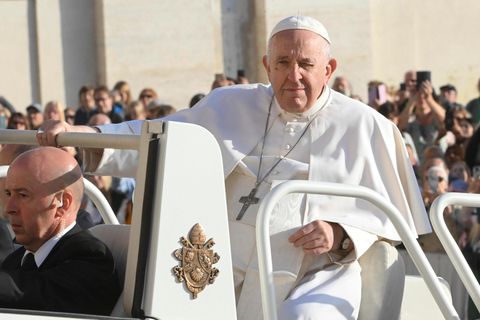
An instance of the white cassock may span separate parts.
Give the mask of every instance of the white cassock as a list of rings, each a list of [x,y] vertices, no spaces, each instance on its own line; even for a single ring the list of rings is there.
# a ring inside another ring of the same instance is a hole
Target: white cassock
[[[300,179],[361,185],[374,190],[394,204],[403,215],[414,233],[421,234],[431,231],[412,168],[401,136],[395,125],[374,110],[360,102],[350,99],[326,87],[314,107],[302,115],[286,114],[274,99],[267,133],[260,178],[269,170],[278,156],[284,155],[298,142],[287,158],[275,168],[260,186],[256,196],[262,199],[273,186],[284,180]],[[393,240],[401,240],[392,224],[380,210],[363,200],[329,196],[292,194],[282,198],[272,215],[270,226],[276,295],[280,318],[316,319],[356,318],[360,298],[360,268],[356,261],[378,237]],[[253,84],[218,88],[208,95],[193,109],[182,111],[161,120],[189,122],[203,126],[215,136],[222,150],[226,187],[238,314],[239,319],[262,319],[261,304],[254,228],[258,205],[251,205],[241,221],[235,220],[243,204],[238,201],[241,196],[247,196],[255,184],[268,109],[273,93],[271,86]],[[314,257],[305,257],[301,248],[295,248],[286,240],[298,228],[315,220],[321,220],[339,223],[355,243],[355,250],[343,259],[327,254]],[[129,150],[112,150],[107,149],[97,168],[98,159],[91,159],[86,155],[86,170],[102,175],[135,176],[136,152]],[[101,126],[100,131],[108,133],[140,133],[142,121],[133,121],[121,124]],[[313,121],[305,134],[300,138],[310,121]],[[297,276],[306,274],[297,282]]]

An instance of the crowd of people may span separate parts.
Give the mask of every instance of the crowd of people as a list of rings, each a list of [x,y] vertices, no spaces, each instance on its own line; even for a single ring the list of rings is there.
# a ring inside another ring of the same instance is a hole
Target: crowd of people
[[[435,199],[443,193],[452,192],[480,193],[480,161],[479,152],[480,134],[479,125],[480,115],[479,110],[480,98],[476,97],[464,105],[457,101],[457,90],[451,83],[440,86],[438,95],[429,80],[417,81],[417,71],[409,71],[404,74],[403,85],[388,92],[384,83],[373,80],[369,85],[369,91],[376,93],[386,91],[385,95],[378,94],[368,101],[370,106],[396,124],[403,136],[418,183],[426,209],[428,210]],[[443,213],[448,228],[461,249],[477,277],[480,277],[480,226],[476,207],[448,206]],[[435,233],[419,236],[419,243],[425,252],[444,253],[444,249]],[[334,82],[333,89],[357,99],[358,96],[353,95],[347,78],[339,77]],[[476,319],[480,316],[472,303],[469,307],[469,319]],[[480,93],[480,79],[477,86]]]
[[[64,109],[58,101],[51,101],[43,107],[35,102],[28,106],[26,115],[17,111],[4,97],[0,97],[0,115],[4,115],[4,126],[9,129],[26,130],[51,129],[51,125],[42,125],[46,119],[66,121],[70,132],[76,125],[101,126],[108,124],[120,124],[127,120],[157,119],[172,115],[170,119],[201,124],[215,132],[217,140],[223,141],[232,134],[243,150],[223,152],[241,153],[241,160],[228,169],[227,187],[241,185],[245,194],[254,186],[248,198],[263,197],[275,179],[300,179],[352,183],[366,186],[388,197],[395,205],[406,208],[402,212],[407,220],[424,212],[408,208],[407,199],[416,196],[402,193],[401,179],[410,177],[410,173],[394,175],[386,168],[394,162],[390,157],[396,152],[400,157],[407,152],[420,189],[424,207],[428,210],[435,198],[448,191],[480,193],[480,159],[477,155],[480,142],[480,130],[476,130],[480,119],[479,98],[475,98],[465,107],[456,101],[456,89],[451,83],[441,87],[438,96],[429,80],[417,81],[417,71],[406,72],[403,85],[392,92],[381,81],[370,81],[368,107],[343,96],[358,100],[346,77],[336,77],[330,90],[327,86],[337,63],[326,50],[321,52],[322,58],[316,61],[317,50],[313,50],[312,43],[327,48],[330,42],[326,29],[314,19],[297,16],[282,20],[273,30],[269,42],[269,53],[263,62],[273,87],[251,84],[243,75],[233,79],[222,76],[216,77],[212,84],[216,99],[200,94],[194,96],[190,104],[191,113],[179,113],[159,97],[153,88],[144,88],[134,101],[128,83],[120,81],[111,89],[105,86],[94,87],[86,85],[79,89],[79,107]],[[302,246],[305,254],[321,257],[307,267],[307,274],[314,275],[332,262],[343,270],[331,276],[335,282],[340,278],[358,280],[360,272],[350,265],[379,237],[396,241],[397,234],[373,210],[361,208],[350,202],[322,202],[324,210],[341,207],[356,215],[346,215],[346,221],[315,211],[314,206],[320,206],[319,198],[298,199],[298,212],[308,209],[309,222],[304,226],[292,224],[287,230],[298,230],[284,240],[296,247]],[[444,213],[449,229],[465,253],[474,269],[480,272],[480,226],[475,208],[448,207]],[[121,222],[129,223],[135,179],[88,176],[90,180],[106,195]],[[319,294],[336,290],[312,278],[285,286],[285,301],[280,308],[285,314],[311,313],[312,306],[297,311],[299,301],[309,301],[309,293],[301,293],[303,289]],[[238,209],[246,206],[235,199],[227,200],[231,225],[242,230],[241,235],[253,234],[248,213],[240,228]],[[439,252],[443,250],[435,234],[419,235],[419,241],[425,252]],[[266,128],[263,123],[246,134],[242,122],[247,126],[256,121],[254,112],[264,112],[265,102],[270,103]],[[329,109],[325,111],[333,128],[343,128],[347,133],[340,135],[319,124],[317,117],[327,104]],[[370,171],[354,171],[338,154],[343,152],[352,162],[360,156]],[[246,296],[241,287],[237,298],[239,311],[258,316],[258,309],[241,309],[242,303],[250,303],[254,296]],[[92,203],[85,198],[78,207],[89,212],[94,224],[103,223]],[[283,155],[276,155],[274,146],[287,130],[292,136]],[[380,115],[393,122],[403,136],[405,148],[399,147],[390,130],[393,125]],[[357,315],[360,298],[358,291],[352,290],[348,299],[356,306],[351,313]],[[199,110],[213,109],[218,119],[203,119]],[[300,60],[294,47],[305,41],[299,52],[316,58]],[[65,149],[82,164],[82,154],[71,148]],[[271,169],[261,167],[265,149],[265,159],[275,164]],[[244,172],[256,172],[256,181],[247,181]],[[411,226],[419,234],[425,233],[429,226]],[[346,111],[364,120],[340,118]],[[247,270],[243,270],[241,286],[246,287]],[[320,168],[327,163],[337,169],[325,171]],[[269,127],[270,111],[277,114]],[[304,92],[299,83],[316,92]],[[362,216],[372,222],[367,226],[361,221]],[[252,113],[237,114],[249,107]],[[233,247],[234,264],[239,260]],[[316,74],[317,69],[326,70],[326,74]],[[313,137],[303,134],[311,128]],[[313,136],[324,128],[324,135]],[[317,237],[313,246],[310,237]],[[365,133],[357,135],[359,127]],[[225,117],[223,110],[231,112]]]

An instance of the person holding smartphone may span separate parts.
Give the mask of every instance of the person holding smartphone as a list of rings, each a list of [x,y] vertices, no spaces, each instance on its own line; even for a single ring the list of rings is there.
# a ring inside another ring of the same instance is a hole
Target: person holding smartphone
[[[445,116],[446,114],[445,109],[435,100],[431,83],[427,78],[422,82],[419,78],[416,88],[410,96],[407,105],[400,114],[398,126],[401,131],[409,133],[412,137],[419,155],[420,164],[424,162],[423,152],[430,146],[434,144],[438,139],[440,130],[444,129]]]

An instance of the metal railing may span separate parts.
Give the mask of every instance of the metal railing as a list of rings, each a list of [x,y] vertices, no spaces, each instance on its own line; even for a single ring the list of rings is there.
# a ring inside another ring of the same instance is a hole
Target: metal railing
[[[138,149],[140,144],[140,135],[103,134],[93,133],[62,133],[57,136],[57,144],[63,146],[71,146],[87,148],[103,148],[126,149]],[[97,207],[106,224],[118,224],[118,220],[112,210],[107,200],[101,192],[88,180],[84,179],[85,185],[85,192]],[[30,130],[22,130],[0,129],[0,143],[5,144],[39,145],[36,136],[36,131]],[[0,177],[5,177],[8,166],[0,169]]]
[[[71,132],[61,133],[56,137],[57,145],[64,146],[72,146],[86,148],[99,148],[128,149],[133,149],[138,150],[140,143],[140,135],[126,134],[128,135],[118,134],[79,133]],[[0,143],[13,144],[38,145],[38,142],[36,136],[36,131],[30,130],[22,130],[0,129]]]
[[[454,240],[446,225],[443,215],[444,209],[449,205],[459,205],[471,207],[480,207],[480,195],[476,194],[460,193],[446,193],[437,197],[432,204],[430,211],[430,219],[433,228],[461,279],[474,303],[478,310],[480,310],[480,287],[471,269],[457,244]]]
[[[278,201],[284,196],[291,193],[306,193],[359,198],[367,201],[375,205],[385,213],[396,229],[437,304],[446,319],[460,319],[455,309],[449,300],[426,257],[402,215],[391,203],[377,193],[366,187],[334,183],[307,181],[288,181],[278,185],[268,193],[260,205],[256,222],[257,245],[263,310],[265,320],[277,320],[273,274],[269,228],[270,215]]]

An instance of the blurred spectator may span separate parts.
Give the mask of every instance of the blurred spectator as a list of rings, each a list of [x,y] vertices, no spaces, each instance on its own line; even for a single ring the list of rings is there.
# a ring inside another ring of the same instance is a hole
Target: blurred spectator
[[[338,77],[335,78],[332,89],[345,95],[349,97],[352,95],[351,88],[350,84],[347,78],[338,76],[340,77]]]
[[[105,197],[109,203],[111,203],[110,190],[111,185],[112,181],[112,177],[108,176],[97,176],[89,175],[84,177],[87,179],[99,189]],[[99,224],[103,222],[103,220],[100,213],[90,198],[85,196],[82,201],[81,207],[80,208],[90,213],[92,221],[95,225]],[[106,114],[100,113],[92,115],[87,125],[90,126],[98,126],[112,123],[110,118]]]
[[[150,88],[146,88],[141,91],[141,92],[138,100],[142,102],[142,103],[146,110],[147,109],[149,104],[153,99],[157,99],[158,97],[157,93],[152,89]]]
[[[244,72],[243,70],[238,70],[237,74],[237,78],[234,80],[235,84],[249,84],[249,80],[245,77]]]
[[[386,84],[380,81],[374,80],[375,81],[370,81],[368,84],[368,105],[375,109],[376,110],[378,110],[380,106],[381,105],[391,100],[391,99],[387,91],[387,89]]]
[[[112,89],[111,94],[113,101],[113,105],[114,107],[118,107],[120,109],[125,113],[127,110],[127,105],[122,101],[122,97],[119,91],[115,90],[113,90]]]
[[[176,112],[175,108],[169,105],[161,104],[163,105],[157,106],[156,105],[151,107],[149,106],[147,118],[151,120],[155,119],[159,119],[170,115]]]
[[[398,125],[398,118],[399,116],[396,104],[395,104],[391,102],[387,102],[383,104],[378,108],[378,112],[394,123],[396,125]]]
[[[410,161],[410,162],[413,168],[417,181],[420,186],[421,183],[421,169],[418,156],[413,140],[409,134],[405,132],[402,133],[402,134],[409,157]]]
[[[147,111],[147,119],[152,120],[152,119],[156,119],[156,117],[161,107],[162,106],[166,104],[164,100],[156,98],[151,100],[146,109]]]
[[[357,100],[361,102],[363,102],[360,96],[359,95],[355,95],[355,94],[351,96],[352,99]]]
[[[429,210],[432,203],[438,196],[447,192],[449,186],[448,181],[448,173],[444,165],[434,165],[425,170],[425,173],[422,178],[422,195],[427,211]],[[460,218],[460,213],[461,207],[447,206],[444,211],[444,219],[447,227],[455,240],[457,242],[463,232],[463,225]],[[436,234],[434,232],[419,236],[418,241],[424,252],[445,252]],[[442,159],[435,158],[436,162]],[[433,158],[428,161],[434,160]]]
[[[464,108],[459,106],[456,106],[451,108],[447,115],[451,119],[447,120],[446,118],[446,126],[449,126],[448,130],[454,134],[455,138],[455,144],[461,146],[465,151],[469,140],[473,136],[474,130],[470,113]]]
[[[128,109],[127,113],[129,120],[145,120],[147,116],[147,113],[143,105],[140,101],[133,101],[130,105],[129,109]]]
[[[445,114],[445,110],[435,100],[432,87],[429,81],[425,81],[421,83],[420,88],[414,95],[409,98],[407,105],[400,115],[398,127],[402,131],[406,131],[411,135],[420,158],[420,164],[424,161],[423,153],[427,148],[435,143],[439,135],[439,131],[444,128]]]
[[[44,120],[50,120],[50,119],[54,120],[58,120],[65,121],[62,105],[57,101],[49,101],[45,107],[44,116]]]
[[[445,161],[449,169],[450,168],[451,168],[455,162],[462,160],[463,161],[465,157],[465,154],[463,148],[458,145],[454,144],[454,145],[448,147],[445,153]]]
[[[445,156],[445,154],[442,149],[438,146],[437,145],[433,145],[429,147],[424,151],[424,162],[425,162],[430,159],[436,158],[440,158],[443,160]]]
[[[4,129],[7,128],[7,124],[11,116],[10,110],[0,105],[0,129]]]
[[[194,95],[191,100],[189,106],[189,108],[191,108],[202,99],[203,99],[204,96],[205,98],[205,94],[201,93]]]
[[[7,129],[25,130],[29,130],[30,128],[28,121],[26,116],[21,113],[17,112],[12,114],[9,120],[7,125]]]
[[[93,95],[94,93],[94,87],[89,85],[85,85],[80,88],[79,93],[79,99],[80,105],[76,112],[74,122],[75,125],[86,125],[90,117],[93,110],[95,110],[95,103]]]
[[[480,97],[478,97],[473,99],[467,104],[466,108],[470,113],[472,115],[474,126],[476,127],[479,122],[480,118]],[[477,84],[477,89],[480,93],[480,78]]]
[[[27,112],[27,116],[30,129],[33,130],[37,130],[43,122],[44,120],[43,113],[43,109],[41,105],[36,103],[33,103],[26,108]]]
[[[120,81],[116,83],[114,87],[114,90],[118,91],[119,94],[121,99],[126,106],[130,106],[131,102],[132,104],[132,99],[131,95],[130,86],[124,81]]]
[[[467,192],[471,176],[470,170],[464,161],[460,160],[454,162],[450,168],[450,173],[449,177],[450,185],[449,190],[453,192]]]
[[[76,112],[75,109],[69,107],[64,110],[64,113],[65,121],[71,125],[75,124],[74,123],[75,113]]]
[[[451,84],[447,84],[441,87],[440,88],[440,95],[447,101],[448,101],[450,107],[457,107],[464,108],[464,106],[458,103],[457,102],[457,91],[455,87]]]
[[[94,92],[94,100],[96,105],[96,109],[92,110],[91,115],[92,116],[95,114],[101,113],[107,115],[111,119],[112,123],[120,123],[124,121],[124,115],[123,110],[119,107],[113,105],[113,99],[112,94],[107,87],[102,85],[96,88]]]
[[[221,87],[233,85],[236,83],[233,80],[229,79],[222,74],[217,74],[215,77],[215,79],[212,84],[211,89],[212,90],[217,89],[215,88]]]
[[[406,105],[406,101],[408,100],[408,92],[407,92],[405,83],[401,83],[401,85],[399,89],[394,93],[394,101],[397,105],[398,106],[402,106],[402,107],[401,111],[399,108],[399,112],[401,112]]]

